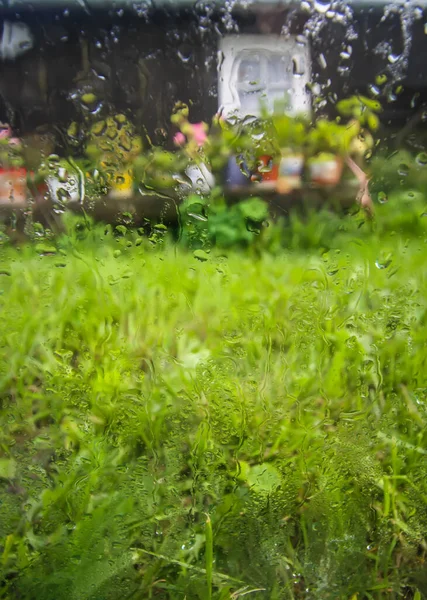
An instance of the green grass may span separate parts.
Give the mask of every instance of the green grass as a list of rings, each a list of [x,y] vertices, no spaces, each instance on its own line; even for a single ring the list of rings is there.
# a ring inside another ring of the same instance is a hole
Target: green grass
[[[49,600],[200,599],[370,599],[427,597],[426,555],[427,527],[427,274],[425,225],[413,217],[409,229],[404,225],[360,226],[360,217],[346,218],[335,238],[325,234],[329,222],[321,216],[303,225],[296,221],[285,234],[290,249],[267,253],[259,245],[246,252],[213,250],[199,261],[192,253],[161,239],[152,247],[129,231],[114,241],[100,227],[37,244],[1,248],[0,400],[1,404],[0,455],[0,598]]]

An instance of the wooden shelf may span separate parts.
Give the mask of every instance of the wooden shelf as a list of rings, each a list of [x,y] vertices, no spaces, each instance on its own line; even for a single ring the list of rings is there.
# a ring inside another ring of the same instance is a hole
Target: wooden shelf
[[[225,187],[224,192],[225,197],[228,202],[235,203],[249,197],[261,197],[269,203],[273,214],[279,215],[288,212],[291,207],[303,207],[319,208],[327,203],[345,208],[351,206],[355,202],[359,188],[357,180],[347,180],[335,186],[325,186],[310,184],[304,184],[299,188],[285,194],[278,193],[274,182],[247,185],[243,186]],[[180,200],[168,192],[169,196],[162,195],[156,196],[136,194],[131,197],[115,197],[107,196],[101,200],[95,201],[85,200],[83,204],[76,202],[68,202],[68,208],[77,213],[85,211],[96,220],[111,222],[118,221],[124,212],[129,212],[132,216],[135,224],[143,223],[144,219],[153,220],[161,219],[167,223],[173,223],[178,221],[178,207]],[[34,205],[34,219],[43,221],[58,220],[53,211],[53,203],[40,197]],[[0,205],[0,216],[6,217],[14,212],[23,217],[28,207],[24,205],[15,206],[11,203]]]

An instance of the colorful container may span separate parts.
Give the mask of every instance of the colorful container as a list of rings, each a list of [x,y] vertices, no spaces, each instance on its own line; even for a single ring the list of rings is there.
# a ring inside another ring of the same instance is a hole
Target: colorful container
[[[314,183],[321,185],[337,185],[340,181],[343,169],[343,162],[340,157],[331,155],[321,155],[311,160],[309,164],[309,170],[310,180]]]
[[[229,160],[226,168],[225,181],[225,185],[228,187],[241,187],[248,185],[250,181],[249,177],[244,174],[241,169],[236,157],[232,156]]]
[[[7,205],[19,207],[19,208],[25,206],[27,199],[27,172],[25,168],[0,168],[0,205]]]
[[[267,183],[276,182],[279,176],[279,164],[275,162],[271,156],[264,155],[259,157],[258,162],[259,163],[258,172],[261,178],[261,183]]]

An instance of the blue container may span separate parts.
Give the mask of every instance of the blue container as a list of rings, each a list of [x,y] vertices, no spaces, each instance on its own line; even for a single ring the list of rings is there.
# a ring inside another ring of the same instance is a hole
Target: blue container
[[[230,187],[244,186],[250,184],[249,176],[246,176],[242,171],[240,167],[236,157],[231,157],[228,162],[226,167],[225,180],[225,186]]]

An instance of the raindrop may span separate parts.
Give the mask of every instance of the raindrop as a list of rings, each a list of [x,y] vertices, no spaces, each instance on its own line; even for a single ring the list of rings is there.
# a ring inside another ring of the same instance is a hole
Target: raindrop
[[[323,53],[321,53],[318,57],[318,62],[320,66],[322,69],[326,69],[327,65],[327,63],[325,57]]]
[[[117,236],[122,237],[126,236],[127,232],[127,229],[125,225],[119,225],[115,227],[115,232]]]
[[[194,212],[187,212],[188,216],[195,219],[196,220],[204,222],[207,222],[208,220],[206,216],[202,214],[192,213]]]
[[[255,235],[259,235],[261,232],[263,225],[261,222],[253,220],[248,218],[247,220],[246,218],[246,228],[250,233],[254,233]]]
[[[105,81],[109,78],[105,74],[99,71],[92,68],[92,71],[95,76],[102,81]]]
[[[427,165],[427,153],[425,152],[420,152],[416,157],[416,161],[418,165],[423,166],[423,167]]]
[[[385,269],[389,267],[392,261],[393,260],[389,259],[383,262],[379,262],[381,261],[377,259],[375,262],[375,266],[380,270]]]
[[[314,3],[314,8],[320,13],[325,13],[331,10],[331,2],[328,1],[326,2],[322,0],[315,0]]]
[[[182,62],[186,64],[187,63],[191,60],[192,56],[192,53],[190,52],[186,52],[182,50],[178,50],[177,53],[178,57]]]
[[[416,92],[412,98],[410,104],[411,108],[415,108],[417,106],[420,95],[419,92]]]
[[[380,90],[377,86],[373,85],[370,85],[369,88],[369,90],[372,96],[376,97],[380,95],[381,91]]]
[[[66,189],[61,187],[57,191],[56,197],[57,195],[57,200],[61,203],[63,203],[70,200],[71,198],[70,192]]]
[[[205,251],[201,249],[198,249],[193,252],[193,254],[194,258],[202,262],[206,262],[209,258],[209,255]]]
[[[389,90],[388,94],[387,92],[387,101],[390,103],[395,102],[397,99],[397,97],[392,90]]]
[[[96,102],[97,98],[95,94],[91,93],[86,93],[81,96],[81,100],[83,103],[84,104],[88,106],[92,105]]]
[[[292,72],[293,76],[298,77],[300,77],[304,75],[305,71],[303,63],[301,62],[300,61],[298,57],[294,57],[292,60]]]
[[[390,53],[387,58],[390,64],[394,64],[398,62],[401,56],[402,55],[398,54]]]
[[[398,168],[398,174],[402,176],[407,176],[409,172],[409,166],[404,163],[401,163]]]

